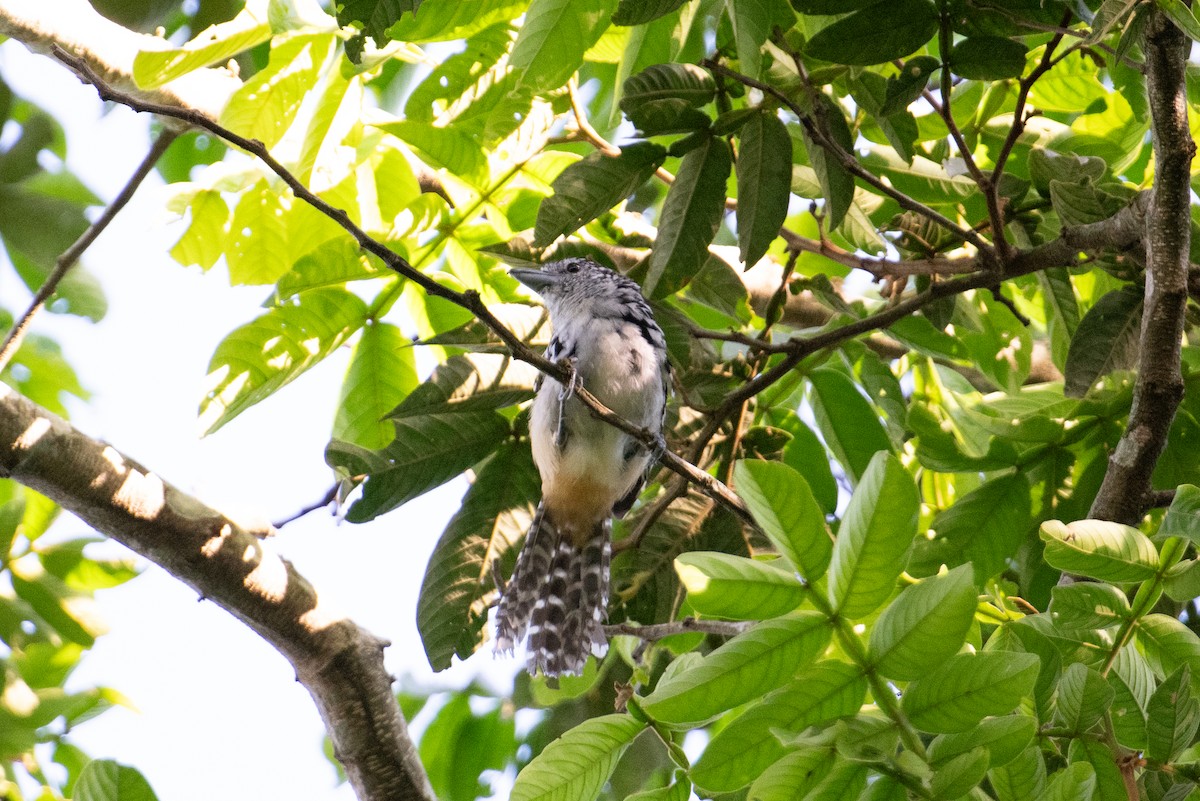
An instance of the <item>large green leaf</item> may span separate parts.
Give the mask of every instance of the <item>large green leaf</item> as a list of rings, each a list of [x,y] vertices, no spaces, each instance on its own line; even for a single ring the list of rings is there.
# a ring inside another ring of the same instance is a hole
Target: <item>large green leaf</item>
[[[224,253],[231,283],[235,285],[253,285],[274,283],[291,268],[284,215],[288,198],[274,185],[263,178],[244,192],[233,211]]]
[[[876,609],[894,592],[896,579],[904,569],[916,530],[920,498],[912,478],[896,457],[881,451],[872,460],[850,500],[835,542],[829,573],[829,600],[838,613],[852,620],[868,615]]]
[[[1192,744],[1200,723],[1200,702],[1192,694],[1188,664],[1179,666],[1154,692],[1147,709],[1148,733],[1147,757],[1165,763],[1171,761],[1185,748]]]
[[[92,760],[84,767],[75,783],[73,798],[77,801],[157,801],[157,797],[145,778],[137,769],[106,759]]]
[[[819,614],[806,612],[763,622],[739,635],[698,661],[688,669],[661,680],[653,692],[642,701],[642,707],[651,718],[669,725],[690,728],[780,686],[794,675],[796,671],[819,655],[829,641],[831,630],[828,622]]]
[[[805,51],[810,57],[839,64],[856,65],[878,64],[905,57],[922,47],[937,31],[938,13],[934,5],[926,0],[889,0],[889,2],[874,4],[837,21],[821,30],[808,42]]]
[[[959,732],[971,729],[987,716],[1008,713],[1019,704],[1022,698],[1031,695],[1038,674],[1039,660],[1036,654],[998,651],[989,651],[975,654],[958,654],[925,676],[909,685],[902,700],[902,708],[915,727],[928,732]]]
[[[479,180],[486,172],[486,158],[478,143],[472,136],[453,125],[438,127],[424,121],[407,119],[381,123],[375,126],[398,137],[414,148],[422,158],[434,167],[442,167],[459,176],[473,180]]]
[[[989,779],[999,801],[1025,801],[1036,798],[1044,787],[1046,779],[1046,765],[1040,749],[1037,744],[1033,744],[1022,752],[1018,757],[1004,766],[992,768],[989,772]]]
[[[1066,524],[1053,520],[1042,524],[1040,534],[1045,546],[1044,557],[1047,563],[1060,570],[1071,572],[1114,583],[1132,583],[1147,580],[1156,574],[1159,562],[1158,554],[1152,542],[1138,530],[1121,524],[1098,520],[1082,520]]]
[[[550,744],[517,775],[509,801],[580,801],[596,798],[615,768],[618,760],[635,737],[645,728],[645,724],[628,715],[612,714],[588,720],[572,729]]]
[[[808,747],[787,754],[765,768],[754,782],[746,796],[749,801],[790,801],[794,799],[815,797],[812,792],[829,773],[835,762],[832,748]],[[836,796],[817,796],[831,799]]]
[[[888,678],[908,681],[920,678],[958,651],[974,618],[977,598],[971,567],[963,565],[943,575],[929,578],[919,584],[908,587],[883,612],[871,632],[868,657],[880,674]]]
[[[208,27],[181,47],[156,50],[142,50],[135,55],[132,68],[133,78],[140,88],[147,89],[158,87],[192,71],[214,64],[222,64],[234,56],[269,39],[271,31],[267,18],[257,15],[263,8],[263,4],[253,4],[238,13],[232,20]]]
[[[519,541],[528,528],[539,494],[538,476],[527,447],[523,444],[511,443],[501,448],[481,469],[435,546],[425,573],[417,606],[417,624],[429,663],[436,672],[448,668],[455,654],[464,660],[480,645],[482,627],[487,622],[488,599],[494,587],[493,565]]]
[[[854,202],[855,186],[853,177],[840,160],[837,154],[818,142],[810,133],[807,127],[802,127],[801,132],[809,162],[816,175],[825,203],[824,213],[829,230],[838,230]],[[846,153],[853,153],[853,139],[842,108],[822,94],[817,96],[818,110],[814,116],[816,124],[823,125],[825,133],[832,141],[832,146]]]
[[[1141,650],[1150,666],[1161,675],[1170,675],[1184,665],[1188,665],[1193,694],[1200,695],[1200,638],[1182,622],[1173,617],[1157,613],[1147,615],[1138,622],[1137,640]]]
[[[388,30],[406,13],[415,14],[423,0],[343,0],[336,4],[338,26],[353,26],[361,30],[362,35],[371,37],[379,48],[383,46],[389,41]],[[353,54],[356,49],[348,47],[348,52]]]
[[[659,298],[678,290],[702,267],[708,256],[708,247],[721,224],[726,194],[726,182],[731,166],[731,151],[724,139],[709,136],[701,145],[687,153],[663,204],[661,220],[643,289],[649,297]]]
[[[583,62],[584,53],[594,44],[609,25],[612,13],[616,6],[616,0],[532,0],[525,14],[525,22],[521,27],[510,57],[510,65],[520,76],[520,85],[541,92],[562,86]]]
[[[936,767],[978,747],[985,747],[989,754],[989,763],[992,768],[1005,765],[1017,758],[1032,741],[1038,729],[1036,719],[1019,714],[988,718],[975,727],[967,731],[938,735],[930,744],[928,753],[931,763]]]
[[[396,438],[383,452],[388,461],[388,467],[369,476],[364,484],[362,496],[348,510],[345,518],[353,522],[365,522],[396,508],[455,477],[484,458],[512,433],[508,421],[497,412],[488,410],[440,411],[395,418]]]
[[[1047,611],[1057,628],[1067,631],[1110,628],[1126,620],[1130,612],[1130,606],[1125,594],[1111,585],[1094,582],[1077,582],[1072,584],[1056,586],[1052,589],[1052,599]]]
[[[1058,689],[1055,723],[1075,734],[1081,735],[1097,723],[1109,711],[1116,692],[1097,671],[1079,663],[1073,663],[1064,670]]]
[[[342,289],[326,288],[310,291],[283,305],[272,308],[255,320],[232,331],[217,347],[208,368],[208,388],[199,410],[199,421],[203,432],[211,433],[254,404],[266,398],[330,354],[364,323],[367,313],[366,304],[356,296]]]
[[[1037,796],[1036,801],[1091,801],[1096,782],[1095,769],[1087,762],[1078,762],[1070,765],[1061,771],[1055,774],[1041,794]]]
[[[948,64],[952,72],[966,79],[992,81],[1020,77],[1025,67],[1026,47],[1018,41],[1002,37],[988,36],[971,36],[961,41],[951,49]]]
[[[371,449],[379,449],[391,442],[395,434],[394,425],[384,417],[418,385],[412,342],[397,327],[386,323],[375,323],[364,328],[356,347],[340,392],[340,399],[333,427],[333,438]]]
[[[981,583],[1004,569],[1009,559],[1016,555],[1030,527],[1030,485],[1024,473],[1014,472],[993,479],[957,499],[953,505],[938,513],[931,525],[933,537],[917,541],[910,570],[921,576],[936,571],[941,564],[956,565],[969,560],[975,567],[976,575]]]
[[[860,669],[845,662],[822,661],[804,670],[801,676],[765,696],[713,737],[692,769],[691,775],[697,786],[711,793],[734,791],[746,785],[786,752],[776,732],[799,732],[809,727],[855,714],[860,710],[867,688],[866,678]]]
[[[1137,367],[1144,296],[1141,286],[1127,286],[1103,296],[1082,318],[1071,340],[1065,368],[1066,381],[1064,391],[1068,396],[1081,397],[1100,379],[1115,370]]]
[[[241,135],[260,141],[269,148],[277,144],[287,131],[306,96],[312,91],[319,71],[333,46],[333,39],[327,34],[293,36],[272,47],[268,66],[256,73],[235,92],[221,112],[220,123]]]
[[[1174,497],[1163,518],[1162,525],[1155,534],[1154,541],[1160,542],[1170,537],[1181,537],[1196,543],[1200,543],[1200,487],[1190,484],[1184,484],[1177,487]]]
[[[875,409],[859,390],[854,382],[842,372],[828,368],[813,370],[808,376],[812,386],[811,400],[815,417],[826,444],[845,469],[852,483],[858,483],[874,457],[881,452],[891,452],[892,446]]]
[[[777,237],[787,214],[791,180],[792,144],[784,123],[774,113],[764,112],[753,116],[743,124],[739,134],[740,149],[736,166],[738,192],[737,221],[741,261],[747,268],[753,266],[763,257],[772,241]]]
[[[820,578],[828,567],[832,552],[832,541],[828,533],[824,516],[802,476],[786,464],[759,460],[742,460],[736,463],[734,475],[737,489],[763,532],[799,573],[810,582]]]
[[[96,637],[105,632],[106,628],[98,613],[93,599],[88,595],[71,588],[58,577],[46,571],[43,565],[36,555],[29,554],[8,564],[12,587],[17,596],[28,604],[40,618],[66,640],[88,648],[94,645]]]
[[[484,772],[503,770],[517,747],[512,716],[497,701],[486,713],[472,708],[473,696],[466,692],[458,692],[442,707],[428,724],[420,739],[419,754],[437,798],[443,801],[473,801],[480,796],[488,794],[489,788],[483,777]]]
[[[698,613],[707,616],[739,620],[757,620],[784,615],[799,607],[808,592],[791,571],[775,564],[717,552],[689,552],[675,558],[675,569],[688,593],[688,601]]]
[[[649,23],[674,11],[684,4],[688,0],[619,0],[617,7],[612,17],[612,24],[622,26],[631,26]]]
[[[560,236],[570,234],[629,196],[649,178],[662,163],[666,156],[666,150],[659,145],[647,142],[639,142],[622,147],[620,153],[615,158],[597,151],[564,169],[552,184],[554,194],[542,201],[538,209],[534,238],[535,247],[548,245]]]

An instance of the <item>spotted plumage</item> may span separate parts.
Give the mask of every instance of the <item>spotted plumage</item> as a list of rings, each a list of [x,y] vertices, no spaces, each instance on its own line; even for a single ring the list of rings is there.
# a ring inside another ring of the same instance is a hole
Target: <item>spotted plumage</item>
[[[553,676],[581,672],[589,654],[602,656],[608,647],[602,626],[607,617],[611,552],[611,517],[625,514],[635,501],[652,456],[640,442],[593,416],[568,388],[548,378],[540,384],[530,414],[530,437],[534,458],[541,475],[543,497],[497,612],[497,651],[509,651],[527,635],[528,671]],[[577,258],[550,263],[541,270],[513,269],[512,275],[540,294],[549,312],[554,334],[545,355],[553,361],[569,360],[582,384],[606,406],[636,426],[662,433],[669,375],[664,337],[636,283],[590,260]]]

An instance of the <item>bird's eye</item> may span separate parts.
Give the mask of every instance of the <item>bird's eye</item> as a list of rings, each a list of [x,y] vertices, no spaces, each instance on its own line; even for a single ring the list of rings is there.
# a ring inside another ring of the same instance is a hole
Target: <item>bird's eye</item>
[[[573,274],[578,273],[580,269],[580,265],[576,263],[571,263],[566,268],[567,272]]]

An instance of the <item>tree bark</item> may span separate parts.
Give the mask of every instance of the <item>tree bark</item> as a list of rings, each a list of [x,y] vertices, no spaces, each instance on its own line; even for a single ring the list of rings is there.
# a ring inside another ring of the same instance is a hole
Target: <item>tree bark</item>
[[[1188,127],[1185,66],[1191,42],[1163,13],[1154,10],[1145,39],[1147,86],[1155,167],[1154,185],[1145,236],[1147,253],[1145,310],[1140,338],[1140,362],[1128,424],[1110,459],[1105,477],[1089,516],[1137,526],[1150,503],[1152,472],[1166,444],[1168,433],[1184,392],[1180,358],[1180,350],[1188,292],[1190,232],[1190,164],[1196,149]]]
[[[383,664],[382,653],[387,643],[329,609],[306,579],[264,545],[262,538],[272,533],[269,525],[244,524],[204,505],[104,443],[90,438],[5,385],[0,384],[0,474],[42,493],[102,533],[150,559],[249,626],[287,658],[318,707],[349,779],[361,801],[433,801],[434,795],[391,689],[392,681]]]

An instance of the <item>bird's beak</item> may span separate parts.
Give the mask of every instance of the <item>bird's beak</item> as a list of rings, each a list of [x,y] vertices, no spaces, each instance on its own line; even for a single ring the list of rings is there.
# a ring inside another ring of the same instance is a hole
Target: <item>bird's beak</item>
[[[547,288],[558,284],[562,277],[554,273],[548,273],[538,269],[522,268],[511,268],[509,271],[510,275],[535,292],[540,292]]]

